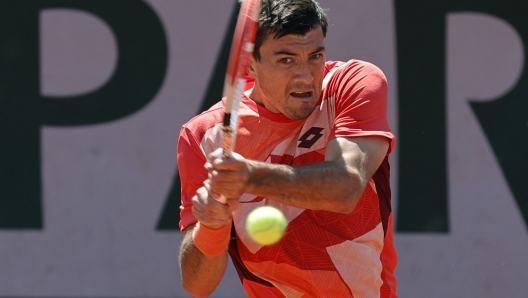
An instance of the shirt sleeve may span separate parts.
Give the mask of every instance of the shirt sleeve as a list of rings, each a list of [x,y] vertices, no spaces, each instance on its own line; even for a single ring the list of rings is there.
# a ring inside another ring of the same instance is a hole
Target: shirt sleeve
[[[370,136],[379,136],[386,137],[390,142],[389,149],[387,155],[392,151],[395,145],[395,137],[393,134],[387,118],[387,103],[388,86],[386,78],[382,71],[373,64],[357,60],[351,60],[337,69],[333,75],[328,85],[329,92],[335,96],[335,113],[336,117],[333,126],[329,139],[340,137],[348,138]]]
[[[181,182],[181,195],[180,218],[179,226],[182,231],[190,225],[197,222],[197,220],[192,213],[192,204],[191,200],[198,188],[202,186],[208,175],[203,166],[206,161],[203,151],[201,149],[200,144],[190,130],[185,126],[183,126],[180,132],[178,144],[177,155],[178,169]]]

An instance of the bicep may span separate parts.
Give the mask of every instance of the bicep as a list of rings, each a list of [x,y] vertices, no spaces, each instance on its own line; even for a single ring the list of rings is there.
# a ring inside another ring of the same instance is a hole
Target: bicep
[[[370,136],[366,137],[343,138],[341,137],[331,139],[327,145],[325,157],[325,161],[336,161],[343,164],[348,170],[360,175],[363,181],[368,182],[379,167],[387,154],[389,147],[389,141],[387,138],[379,136]]]

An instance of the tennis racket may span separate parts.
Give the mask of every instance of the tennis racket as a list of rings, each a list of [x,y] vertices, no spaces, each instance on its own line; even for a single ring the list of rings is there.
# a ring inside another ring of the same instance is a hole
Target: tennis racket
[[[254,46],[258,25],[258,21],[260,10],[260,0],[243,0],[241,6],[237,21],[230,53],[224,87],[224,95],[225,99],[224,116],[222,126],[222,158],[226,158],[230,156],[235,144],[238,121],[238,110],[243,91],[244,86],[246,82],[245,78]],[[226,203],[226,198],[221,196],[219,201]]]

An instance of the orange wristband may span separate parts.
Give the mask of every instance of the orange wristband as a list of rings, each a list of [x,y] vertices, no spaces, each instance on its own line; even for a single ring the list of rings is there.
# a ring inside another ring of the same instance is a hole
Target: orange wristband
[[[198,222],[195,226],[192,234],[192,238],[195,245],[204,255],[211,257],[219,256],[221,254],[226,251],[228,246],[231,232],[231,223],[228,224],[218,229],[212,229],[202,225]]]

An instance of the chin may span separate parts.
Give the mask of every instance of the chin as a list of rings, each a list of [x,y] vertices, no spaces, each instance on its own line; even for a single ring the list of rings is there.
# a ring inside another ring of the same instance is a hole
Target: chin
[[[315,108],[315,105],[311,107],[307,107],[305,106],[295,109],[287,109],[285,115],[289,118],[295,120],[303,120],[309,117],[313,112]]]

